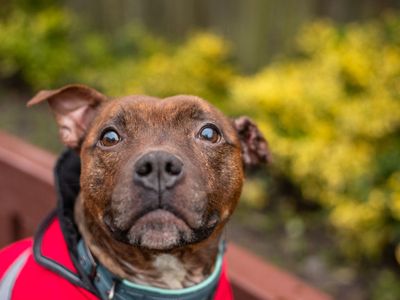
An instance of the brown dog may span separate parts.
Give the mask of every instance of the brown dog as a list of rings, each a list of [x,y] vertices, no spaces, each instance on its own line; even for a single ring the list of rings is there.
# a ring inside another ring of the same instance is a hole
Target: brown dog
[[[43,91],[36,95],[28,105],[47,101],[55,115],[62,143],[80,153],[82,164],[80,182],[81,189],[75,208],[75,221],[84,240],[95,257],[109,270],[120,277],[137,283],[172,289],[188,287],[203,281],[213,270],[222,230],[235,208],[240,195],[243,181],[244,166],[265,162],[268,157],[267,144],[257,128],[246,116],[232,120],[226,117],[214,107],[198,97],[181,95],[162,99],[146,96],[129,96],[111,100],[95,90],[81,85],[70,85],[57,90]]]

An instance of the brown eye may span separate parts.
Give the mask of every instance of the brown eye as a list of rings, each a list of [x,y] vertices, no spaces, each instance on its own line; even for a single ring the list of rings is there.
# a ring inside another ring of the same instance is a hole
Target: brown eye
[[[211,125],[207,125],[202,128],[199,133],[199,137],[200,139],[208,141],[212,143],[217,143],[220,139],[221,136],[218,130],[215,126]]]
[[[100,142],[102,146],[109,147],[113,146],[120,142],[121,139],[119,135],[115,130],[110,129],[105,131],[104,132],[101,137]]]

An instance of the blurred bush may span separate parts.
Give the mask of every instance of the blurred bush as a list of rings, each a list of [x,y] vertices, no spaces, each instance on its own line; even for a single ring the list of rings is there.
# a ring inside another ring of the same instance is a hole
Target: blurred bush
[[[0,79],[21,81],[33,90],[46,89],[73,82],[85,83],[94,86],[111,95],[123,95],[131,93],[144,93],[161,96],[183,93],[192,93],[206,98],[220,101],[226,98],[228,85],[233,77],[232,67],[228,62],[228,44],[212,34],[202,33],[195,34],[182,45],[177,46],[153,36],[137,26],[128,26],[117,36],[106,36],[87,30],[83,23],[66,10],[52,7],[34,12],[15,9],[0,22]]]
[[[0,69],[0,74],[1,78],[14,78],[19,77],[34,89],[43,86],[53,86],[59,84],[64,80],[67,80],[66,76],[79,65],[78,60],[74,55],[69,38],[72,19],[68,13],[59,9],[46,9],[35,14],[31,14],[21,10],[15,9],[5,18],[0,23]]]
[[[112,95],[122,95],[138,93],[147,94],[162,97],[178,94],[195,94],[220,104],[227,98],[229,84],[233,76],[232,68],[228,62],[228,47],[226,43],[214,35],[205,33],[199,33],[193,35],[184,43],[178,47],[164,42],[152,43],[155,47],[147,51],[145,55],[139,56],[128,52],[126,56],[121,59],[116,59],[101,72],[94,68],[84,74],[83,81],[98,84],[108,93]],[[125,34],[135,36],[129,33],[136,31],[134,27],[127,30]],[[139,41],[138,46],[144,46]],[[121,39],[127,38],[124,35]]]
[[[235,113],[245,113],[254,116],[269,140],[277,169],[300,189],[302,197],[308,201],[317,203],[330,212],[329,222],[336,228],[344,250],[354,258],[378,258],[383,252],[383,248],[389,245],[399,245],[400,239],[400,50],[400,19],[395,16],[386,16],[384,20],[336,27],[328,21],[315,22],[305,27],[298,38],[297,56],[279,60],[253,76],[240,78],[232,83],[232,108]]]

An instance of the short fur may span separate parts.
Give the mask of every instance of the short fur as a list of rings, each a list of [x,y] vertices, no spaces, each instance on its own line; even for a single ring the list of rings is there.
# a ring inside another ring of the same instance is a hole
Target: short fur
[[[107,97],[88,87],[80,85],[70,85],[57,90],[41,92],[30,101],[28,105],[47,101],[55,114],[63,143],[79,152],[82,160],[81,181],[81,191],[75,209],[75,218],[82,236],[97,259],[116,275],[134,282],[165,288],[179,288],[188,287],[200,282],[212,272],[218,250],[218,244],[224,226],[235,209],[240,195],[244,177],[244,167],[266,162],[269,156],[266,142],[257,128],[246,116],[232,121],[211,105],[198,97],[183,95],[162,99],[146,96],[128,96],[110,101]],[[161,151],[177,158],[183,163],[182,176],[171,188],[154,191],[139,185],[135,180],[134,170],[138,160],[152,151]],[[103,146],[100,140],[105,131],[111,129],[116,131],[122,139],[113,146]],[[220,136],[218,142],[205,141],[199,133],[210,124],[215,127]]]

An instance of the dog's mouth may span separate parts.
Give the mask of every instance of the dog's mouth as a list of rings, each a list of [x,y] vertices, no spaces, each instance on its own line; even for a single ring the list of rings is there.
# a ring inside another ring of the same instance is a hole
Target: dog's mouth
[[[217,213],[210,216],[204,224],[197,228],[192,228],[186,220],[179,212],[170,209],[158,208],[156,209],[144,211],[131,220],[130,224],[123,229],[119,229],[114,223],[111,216],[108,214],[104,216],[104,222],[112,235],[118,241],[135,246],[152,250],[169,250],[198,242],[209,237],[217,225],[219,220]]]

